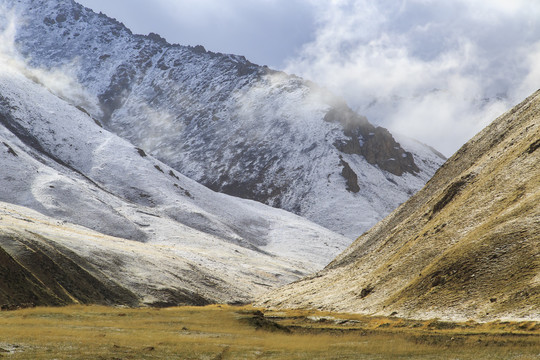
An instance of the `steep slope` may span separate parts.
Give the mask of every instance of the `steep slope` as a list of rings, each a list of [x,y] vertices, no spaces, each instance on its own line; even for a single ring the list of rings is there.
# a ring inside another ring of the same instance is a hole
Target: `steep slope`
[[[0,0],[17,15],[16,47],[32,66],[72,74],[90,96],[74,95],[64,88],[60,92],[74,104],[82,107],[109,129],[178,171],[216,191],[255,200],[302,215],[324,226],[353,238],[361,234],[423,186],[444,160],[425,146],[413,155],[399,144],[386,129],[373,126],[364,118],[354,113],[339,99],[310,82],[253,64],[242,57],[209,52],[201,46],[190,47],[169,44],[157,35],[134,35],[120,23],[101,14],[96,14],[70,0],[53,1],[39,0]]]
[[[60,227],[54,219],[44,222],[44,217],[27,209],[0,202],[0,305],[3,310],[29,306],[62,305],[73,303],[85,303],[137,305],[138,300],[136,295],[107,278],[99,269],[86,260],[59,244],[58,238],[80,241],[80,237],[88,237],[87,242],[93,237],[102,235],[81,229],[75,230],[64,225]]]
[[[540,91],[499,118],[466,144],[442,166],[422,190],[359,239],[322,271],[311,277],[273,292],[261,299],[260,304],[273,307],[304,307],[418,318],[475,319],[511,318],[540,320],[540,166]]]
[[[136,306],[143,304],[161,305],[184,304],[205,304],[218,300],[227,300],[225,293],[240,293],[241,289],[235,288],[233,281],[225,276],[217,277],[196,264],[182,258],[169,247],[114,238],[50,218],[29,209],[0,202],[0,254],[2,275],[0,279],[0,304],[5,309],[20,307],[47,305],[64,305],[74,303]],[[228,301],[242,299],[236,295],[232,295]]]
[[[349,243],[348,239],[293,214],[258,203],[214,192],[185,177],[133,145],[104,129],[86,113],[57,97],[40,84],[29,79],[20,72],[31,74],[30,70],[10,65],[0,60],[0,200],[34,209],[61,222],[75,223],[105,234],[135,241],[115,242],[115,248],[109,248],[106,243],[97,245],[100,251],[83,238],[71,241],[68,248],[97,266],[98,270],[111,273],[119,281],[137,283],[129,288],[144,303],[177,303],[184,292],[195,295],[186,297],[194,302],[244,302],[270,288],[287,283],[324,266]]]

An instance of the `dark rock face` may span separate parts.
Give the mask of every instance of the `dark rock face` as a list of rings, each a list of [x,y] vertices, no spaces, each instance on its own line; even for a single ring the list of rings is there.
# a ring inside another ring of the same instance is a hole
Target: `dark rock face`
[[[101,107],[104,115],[103,116],[102,121],[106,123],[108,122],[113,112],[123,105],[124,100],[131,88],[136,72],[132,67],[123,64],[118,67],[111,79],[110,86],[103,93],[99,95],[99,99],[101,102]]]
[[[353,171],[348,163],[342,159],[341,160],[341,164],[343,167],[341,174],[346,180],[347,188],[347,190],[351,192],[356,193],[360,191],[360,188],[358,184],[358,178],[357,174]]]
[[[339,123],[343,126],[344,134],[350,138],[349,140],[336,142],[334,146],[343,153],[362,155],[371,165],[376,165],[381,169],[389,172],[395,175],[400,176],[407,172],[414,174],[420,171],[414,161],[412,154],[404,150],[394,139],[387,129],[380,127],[376,127],[369,123],[366,118],[355,113],[347,107],[340,107],[331,109],[325,116],[324,120],[328,122],[335,122]]]
[[[474,178],[474,174],[468,174],[464,176],[450,185],[445,189],[443,197],[434,205],[432,209],[432,213],[430,217],[431,218],[440,211],[454,199],[470,181]]]
[[[540,138],[533,143],[531,144],[527,150],[527,153],[530,154],[531,154],[539,148],[540,148]]]

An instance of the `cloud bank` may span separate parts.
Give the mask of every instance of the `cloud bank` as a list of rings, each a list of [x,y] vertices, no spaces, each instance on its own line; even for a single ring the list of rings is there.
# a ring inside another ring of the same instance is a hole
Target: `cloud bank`
[[[317,13],[315,39],[303,46],[299,56],[287,60],[286,71],[315,81],[345,97],[350,106],[376,123],[434,146],[449,156],[493,119],[540,87],[540,3],[533,0],[457,0],[444,2],[432,0],[334,0],[323,2],[312,0],[311,4]]]

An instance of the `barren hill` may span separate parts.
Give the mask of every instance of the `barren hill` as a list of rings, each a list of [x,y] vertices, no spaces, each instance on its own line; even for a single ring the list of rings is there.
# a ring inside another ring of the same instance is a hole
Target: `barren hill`
[[[468,319],[485,320],[496,318],[540,319],[540,92],[536,92],[522,103],[500,117],[466,144],[442,166],[422,190],[356,241],[321,272],[268,294],[258,303],[268,307],[310,308],[359,313],[393,315],[416,318]]]

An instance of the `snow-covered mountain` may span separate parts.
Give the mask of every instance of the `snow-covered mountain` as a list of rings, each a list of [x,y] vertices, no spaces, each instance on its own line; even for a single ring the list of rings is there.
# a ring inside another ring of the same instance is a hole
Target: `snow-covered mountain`
[[[420,189],[444,160],[429,147],[406,140],[395,141],[389,131],[372,125],[363,117],[352,112],[343,101],[308,81],[250,63],[244,57],[210,52],[199,46],[192,47],[169,44],[156,34],[135,35],[120,23],[102,14],[97,14],[71,0],[0,0],[6,10],[3,18],[16,17],[15,48],[30,66],[44,70],[45,74],[62,74],[64,81],[44,76],[42,81],[58,94],[93,117],[102,126],[134,144],[143,152],[168,165],[158,165],[166,172],[181,173],[213,190],[258,201],[293,212],[351,238],[357,237]],[[134,237],[140,229],[131,229]]]
[[[14,259],[25,258],[28,248],[20,245],[27,242],[38,248],[52,249],[83,267],[88,262],[98,278],[107,279],[136,295],[137,301],[148,304],[176,304],[180,302],[244,302],[270,288],[293,281],[306,274],[321,268],[349,243],[349,239],[298,216],[254,201],[236,198],[210,190],[190,179],[123,139],[104,129],[84,111],[57,97],[37,81],[34,70],[0,58],[0,201],[27,207],[51,218],[26,210],[3,205],[4,211],[0,216],[1,234],[0,248]],[[88,229],[72,226],[64,222],[82,225]],[[107,235],[97,234],[87,228]]]

